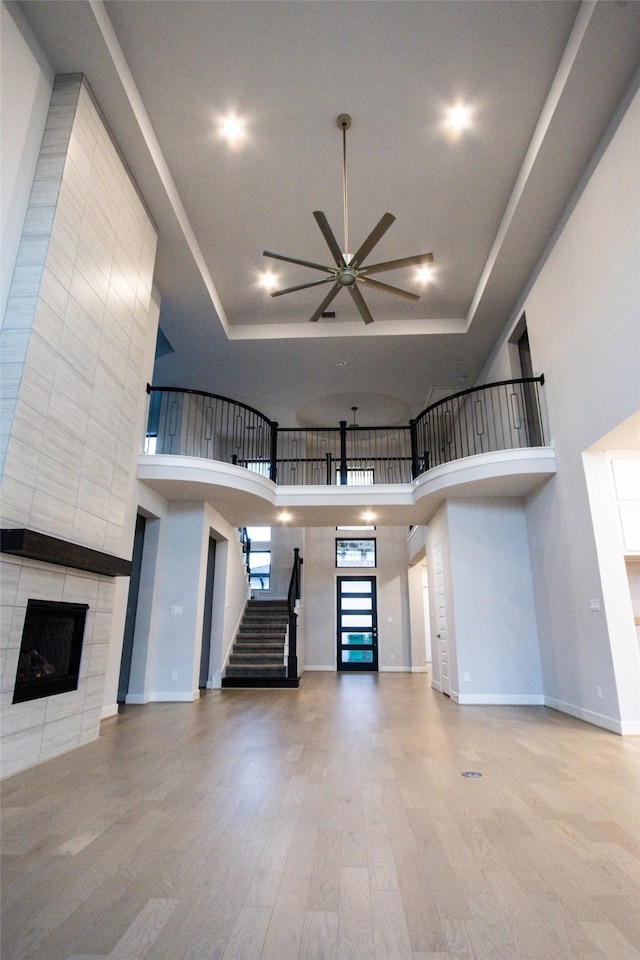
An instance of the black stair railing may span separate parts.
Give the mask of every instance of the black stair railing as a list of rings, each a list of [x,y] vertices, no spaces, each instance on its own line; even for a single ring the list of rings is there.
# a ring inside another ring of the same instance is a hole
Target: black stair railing
[[[300,556],[299,548],[294,548],[294,558],[288,593],[288,648],[287,677],[293,679],[298,677],[297,644],[297,621],[296,604],[302,594],[302,569],[303,560]]]
[[[201,391],[148,386],[150,401],[145,452],[200,457],[235,464],[284,485],[405,484],[438,465],[469,456],[495,451],[541,446],[545,443],[541,400],[544,376],[497,382],[467,389],[430,405],[406,426],[384,427],[357,427],[340,420],[340,426],[312,429],[282,428],[253,408],[226,398]]]

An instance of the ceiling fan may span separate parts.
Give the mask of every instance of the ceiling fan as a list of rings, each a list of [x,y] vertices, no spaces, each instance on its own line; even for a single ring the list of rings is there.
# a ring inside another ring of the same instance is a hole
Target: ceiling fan
[[[324,213],[315,210],[313,214],[335,262],[335,266],[328,266],[265,250],[262,255],[319,270],[329,275],[321,279],[271,292],[272,298],[300,290],[333,282],[330,291],[310,318],[311,323],[318,320],[342,288],[348,289],[365,324],[373,323],[373,318],[361,293],[360,285],[381,290],[412,301],[419,301],[419,295],[382,282],[372,278],[371,274],[427,263],[433,261],[433,255],[429,253],[366,265],[365,260],[395,220],[392,214],[386,212],[353,256],[342,251]],[[343,135],[343,200],[344,222],[344,250],[348,252],[348,214],[346,132],[351,126],[351,117],[347,114],[340,114],[336,122]]]

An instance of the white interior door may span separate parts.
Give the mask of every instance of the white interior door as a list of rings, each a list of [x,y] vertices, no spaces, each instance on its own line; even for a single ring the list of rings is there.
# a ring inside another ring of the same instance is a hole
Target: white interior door
[[[438,642],[438,649],[440,672],[441,691],[450,697],[450,675],[446,605],[443,549],[441,540],[434,547],[435,594],[436,600],[436,634]]]

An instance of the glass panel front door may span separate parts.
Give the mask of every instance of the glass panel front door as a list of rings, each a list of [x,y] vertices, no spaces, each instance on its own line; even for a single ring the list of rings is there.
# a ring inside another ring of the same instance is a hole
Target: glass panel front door
[[[337,578],[337,621],[338,625],[337,648],[337,670],[378,671],[377,636],[376,577],[342,576]]]

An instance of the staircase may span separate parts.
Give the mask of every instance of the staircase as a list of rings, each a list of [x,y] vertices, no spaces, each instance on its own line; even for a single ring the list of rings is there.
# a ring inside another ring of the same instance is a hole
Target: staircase
[[[249,600],[233,646],[222,682],[222,687],[299,687],[299,677],[288,678],[284,651],[288,618],[288,601]]]

